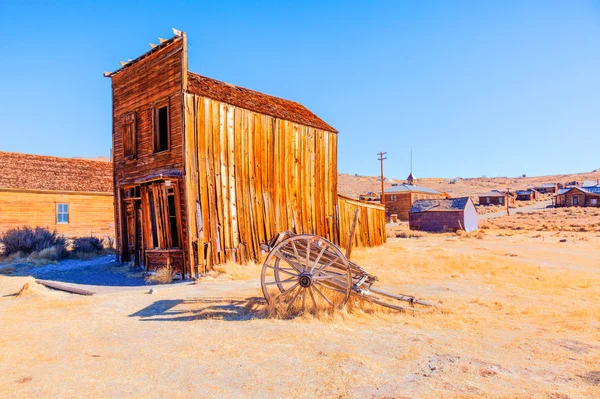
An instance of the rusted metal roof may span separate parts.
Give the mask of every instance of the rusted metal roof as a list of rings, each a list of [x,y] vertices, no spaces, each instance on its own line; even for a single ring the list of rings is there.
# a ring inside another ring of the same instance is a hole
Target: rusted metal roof
[[[438,191],[425,187],[413,185],[405,184],[394,186],[385,189],[386,194],[394,193],[411,192],[421,193],[436,194],[443,194]]]
[[[0,151],[0,189],[17,189],[63,191],[88,192],[98,192],[113,193],[113,171],[111,162],[70,158],[65,158]]]
[[[193,73],[189,71],[188,76],[188,92],[206,97],[252,111],[331,132],[338,133],[335,129],[326,123],[302,105],[296,102],[280,98],[237,86]]]
[[[415,201],[409,211],[409,213],[432,212],[438,212],[442,211],[446,212],[457,211],[463,211],[466,207],[470,199],[469,197],[463,197],[461,198],[433,199],[419,200]]]

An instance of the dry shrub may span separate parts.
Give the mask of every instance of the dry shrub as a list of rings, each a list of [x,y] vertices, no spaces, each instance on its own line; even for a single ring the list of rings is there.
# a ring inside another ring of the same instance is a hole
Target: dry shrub
[[[397,238],[417,238],[415,239],[421,238],[425,236],[425,233],[419,231],[411,230],[407,230],[409,231],[405,231],[397,232],[395,236]]]
[[[483,239],[485,236],[485,231],[481,230],[475,230],[471,232],[467,232],[463,230],[457,230],[456,233],[461,239],[471,239],[469,238]]]
[[[150,285],[153,284],[167,284],[173,281],[172,271],[171,268],[165,267],[156,271],[148,272],[145,278],[145,283]]]
[[[33,229],[27,226],[15,228],[7,230],[0,238],[4,248],[4,255],[8,256],[19,253],[26,256],[36,252],[40,252],[46,249],[54,247],[65,249],[66,239],[55,230],[52,231],[45,228],[37,227]],[[65,255],[63,250],[61,257]]]
[[[212,270],[206,274],[210,277],[224,279],[241,280],[245,279],[256,278],[260,275],[262,264],[252,261],[250,261],[244,264],[240,264],[233,261],[222,264],[214,265]]]

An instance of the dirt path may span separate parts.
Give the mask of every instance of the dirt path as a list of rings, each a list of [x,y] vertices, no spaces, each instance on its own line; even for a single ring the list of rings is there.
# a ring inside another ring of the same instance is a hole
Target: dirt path
[[[552,200],[548,201],[540,201],[532,205],[525,206],[517,208],[510,208],[510,214],[512,215],[518,213],[528,213],[537,212],[548,208],[548,206],[552,205]],[[505,210],[497,212],[478,215],[479,220],[483,220],[497,218],[507,215]]]
[[[269,319],[256,309],[261,300],[257,268],[252,277],[232,281],[227,275],[204,279],[200,283],[159,286],[153,296],[134,286],[89,297],[71,295],[38,287],[29,296],[11,297],[30,278],[0,276],[0,397],[74,397],[83,398],[186,397],[229,398],[233,397],[450,398],[501,397],[512,398],[599,398],[600,394],[600,261],[595,257],[600,249],[600,239],[589,234],[587,240],[570,240],[561,251],[549,251],[556,247],[556,238],[500,237],[488,231],[483,239],[460,239],[446,235],[432,235],[419,239],[393,239],[383,247],[355,251],[353,260],[379,276],[383,285],[441,303],[449,312],[426,315],[342,313],[337,316],[288,320]]]

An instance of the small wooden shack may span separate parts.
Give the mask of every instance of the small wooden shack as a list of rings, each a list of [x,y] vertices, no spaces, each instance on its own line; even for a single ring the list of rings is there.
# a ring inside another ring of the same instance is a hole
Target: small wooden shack
[[[521,201],[531,201],[538,200],[540,195],[540,194],[537,190],[533,189],[529,189],[525,190],[518,190],[515,192],[516,196],[516,200]]]
[[[534,188],[540,193],[543,194],[554,194],[558,192],[558,190],[564,187],[564,185],[560,183],[544,183],[539,186]]]
[[[113,180],[111,162],[35,155],[10,152],[0,152],[0,232],[25,225],[32,227],[47,227],[67,236],[105,236],[114,234]]]
[[[496,190],[491,191],[486,193],[479,196],[479,205],[506,205],[506,202],[508,202],[509,206],[515,204],[516,195],[512,193],[504,192]]]
[[[478,229],[478,215],[473,203],[469,197],[464,197],[460,198],[419,200],[415,201],[409,212],[409,224],[411,230],[418,230],[432,232],[452,231],[463,230],[469,232]]]
[[[151,50],[112,73],[105,73],[112,81],[113,103],[113,131],[118,259],[144,265],[148,270],[170,267],[184,278],[198,275],[220,263],[261,258],[261,245],[283,231],[318,234],[336,243],[342,242],[340,231],[352,224],[352,215],[340,214],[337,187],[337,131],[299,103],[275,97],[189,72],[187,68],[187,46],[185,33],[174,30],[176,35],[153,46]],[[365,230],[370,239],[356,242],[380,243],[385,241],[385,232],[376,229]]]
[[[399,219],[405,221],[409,220],[409,211],[415,200],[444,198],[444,193],[439,192],[430,188],[406,184],[401,184],[385,189],[385,205],[386,215],[389,219],[391,215],[397,215]]]
[[[561,189],[558,192],[553,198],[554,206],[557,207],[600,207],[600,185],[595,186],[581,187],[576,187]]]

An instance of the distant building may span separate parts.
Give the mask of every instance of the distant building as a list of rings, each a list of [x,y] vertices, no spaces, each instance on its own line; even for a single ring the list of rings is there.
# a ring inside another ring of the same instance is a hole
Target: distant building
[[[25,226],[36,227],[45,227],[67,236],[113,236],[115,232],[113,198],[113,166],[110,162],[6,152],[0,152],[0,232],[13,228]]]
[[[582,183],[581,187],[585,188],[592,187],[600,186],[600,179],[596,179],[598,180],[587,180]]]
[[[516,196],[516,200],[523,201],[529,201],[538,200],[540,194],[537,190],[533,189],[529,189],[527,190],[518,190],[515,192]]]
[[[367,193],[359,195],[359,199],[363,201],[380,201],[380,196],[377,194],[373,192],[367,192]]]
[[[544,183],[546,184],[542,184],[538,187],[534,187],[539,193],[544,194],[554,194],[558,192],[558,190],[564,187],[563,184],[559,183]]]
[[[508,196],[508,202],[510,206],[515,204],[516,195],[512,193],[502,192],[497,190],[493,190],[489,192],[479,196],[479,205],[506,205],[506,199]]]
[[[556,207],[600,207],[600,185],[594,185],[596,186],[580,187],[576,187],[565,189],[560,189],[553,199],[554,205]]]
[[[411,230],[417,230],[433,232],[464,230],[468,232],[478,229],[478,215],[473,203],[469,197],[461,198],[439,199],[416,200],[409,211],[409,224]]]
[[[390,215],[396,214],[400,220],[407,221],[409,218],[409,211],[413,204],[417,200],[443,198],[443,193],[437,191],[429,188],[414,185],[402,184],[385,189],[385,199],[386,215],[389,219]]]

